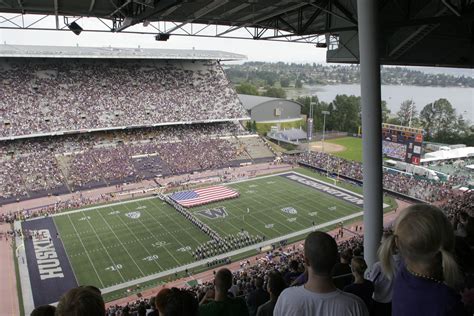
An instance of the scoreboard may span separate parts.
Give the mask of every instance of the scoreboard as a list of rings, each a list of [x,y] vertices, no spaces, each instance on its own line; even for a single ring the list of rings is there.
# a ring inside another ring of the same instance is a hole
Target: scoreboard
[[[412,164],[419,165],[421,157],[421,153],[423,138],[423,129],[383,123],[382,126],[383,148],[384,156],[404,161]]]

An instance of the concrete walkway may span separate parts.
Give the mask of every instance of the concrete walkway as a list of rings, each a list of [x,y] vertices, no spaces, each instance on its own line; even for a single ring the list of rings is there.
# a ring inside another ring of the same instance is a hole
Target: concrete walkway
[[[4,235],[0,241],[0,265],[1,269],[0,276],[0,315],[13,315],[11,316],[19,315],[19,305],[16,285],[17,285],[16,281],[14,261],[12,245],[12,239],[9,237],[7,242]],[[10,229],[10,224],[0,224],[0,232],[5,232]]]

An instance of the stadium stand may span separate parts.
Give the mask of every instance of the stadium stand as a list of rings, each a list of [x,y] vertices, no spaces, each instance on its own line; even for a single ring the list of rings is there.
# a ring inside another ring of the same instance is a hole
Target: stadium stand
[[[262,149],[263,154],[258,155],[254,149],[247,150],[245,146],[253,146],[264,143],[255,135],[246,135],[240,124],[231,122],[177,125],[113,131],[106,131],[84,134],[51,136],[42,138],[19,139],[0,142],[0,167],[7,172],[0,173],[0,199],[35,197],[50,193],[54,194],[115,184],[153,178],[157,176],[187,173],[195,171],[219,168],[227,166],[238,165],[241,160],[249,161],[254,158],[274,159],[272,153],[266,148]],[[250,152],[244,157],[238,155],[241,147],[244,153]]]
[[[441,201],[448,197],[454,184],[463,184],[463,178],[458,177],[454,177],[445,182],[439,181],[431,181],[422,177],[410,176],[405,173],[384,172],[384,188],[389,190],[429,202]],[[327,154],[311,152],[312,153],[304,153],[297,157],[285,157],[284,161],[291,162],[297,161],[326,171],[336,176],[341,175],[360,181],[362,178],[362,164],[358,162],[348,160]]]
[[[201,61],[166,60],[127,60],[59,59],[11,58],[0,62],[0,80],[2,87],[0,94],[0,138],[70,131],[95,130],[134,126],[150,126],[181,122],[222,121],[245,118],[247,115],[218,62],[209,60]]]

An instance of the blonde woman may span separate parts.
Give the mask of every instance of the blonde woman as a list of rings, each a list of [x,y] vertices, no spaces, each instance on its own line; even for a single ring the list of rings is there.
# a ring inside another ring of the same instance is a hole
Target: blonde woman
[[[402,212],[395,222],[394,234],[386,238],[382,244],[378,254],[384,271],[389,278],[394,278],[392,305],[392,312],[394,316],[402,315],[406,316],[413,315],[448,315],[458,316],[466,314],[459,293],[455,290],[462,281],[458,266],[453,256],[454,244],[454,234],[452,226],[441,210],[434,206],[423,204],[417,204],[409,207]],[[395,276],[393,274],[394,270],[392,256],[397,250],[402,258],[401,264]]]

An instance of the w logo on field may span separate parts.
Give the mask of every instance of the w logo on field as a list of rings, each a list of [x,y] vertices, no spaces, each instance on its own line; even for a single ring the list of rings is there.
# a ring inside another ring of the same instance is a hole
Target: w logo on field
[[[141,215],[142,214],[138,211],[133,211],[135,212],[131,212],[124,214],[128,217],[132,219],[138,219]]]
[[[202,216],[206,217],[210,219],[223,218],[224,218],[229,215],[224,207],[220,207],[218,208],[209,209],[198,211],[197,212],[198,214]]]
[[[292,207],[285,207],[287,208],[282,208],[281,211],[288,214],[297,214],[297,210]]]

